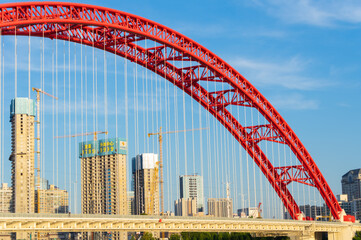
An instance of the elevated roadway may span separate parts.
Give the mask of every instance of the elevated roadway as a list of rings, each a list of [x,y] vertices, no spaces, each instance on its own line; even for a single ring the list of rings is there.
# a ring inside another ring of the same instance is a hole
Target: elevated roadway
[[[289,236],[293,239],[321,239],[317,236],[328,235],[329,240],[346,240],[351,239],[356,231],[361,231],[361,224],[357,223],[339,222],[303,221],[287,220],[261,219],[225,218],[197,217],[170,217],[148,216],[124,216],[110,215],[50,214],[0,214],[0,232],[102,232],[115,231],[138,232],[147,231],[154,232],[248,232],[260,236]]]

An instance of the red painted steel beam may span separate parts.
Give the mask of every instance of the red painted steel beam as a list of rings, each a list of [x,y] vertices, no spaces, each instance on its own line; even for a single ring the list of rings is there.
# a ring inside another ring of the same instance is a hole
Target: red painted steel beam
[[[247,133],[246,132],[245,140],[249,142],[256,143],[256,144],[263,140],[265,140],[280,143],[285,144],[285,141],[283,139],[273,127],[271,124],[264,124],[266,125],[249,126],[245,128]]]
[[[255,141],[249,141],[247,134],[251,133],[260,140],[268,140],[276,136],[288,145],[303,167],[303,173],[307,173],[325,201],[335,219],[340,219],[341,209],[334,195],[319,169],[306,149],[290,127],[277,111],[253,85],[227,63],[210,51],[191,39],[171,29],[150,20],[131,14],[107,8],[83,4],[51,2],[33,2],[31,3],[12,3],[0,5],[0,27],[2,35],[14,35],[16,30],[16,35],[39,36],[68,40],[105,50],[126,58],[153,71],[168,80],[191,96],[214,116],[241,144],[256,163],[273,187],[294,219],[299,218],[300,212],[297,204],[288,190],[286,182],[280,181],[282,173],[277,170],[271,163]],[[245,104],[238,100],[243,99],[260,112],[269,123],[268,131],[270,135],[259,132],[260,128],[255,132],[243,127],[227,109],[228,105],[240,105]],[[225,83],[233,90],[222,94],[210,93],[201,85],[201,81],[211,81]],[[144,49],[134,43],[143,39],[154,41],[160,46],[161,50]],[[175,67],[174,61],[187,61],[197,62],[197,69],[182,69]],[[65,30],[63,26],[68,26],[69,30]]]
[[[315,187],[315,185],[310,177],[307,172],[302,165],[297,165],[293,166],[289,166],[275,167],[275,169],[278,173],[280,178],[276,181],[281,181],[287,184],[287,185],[291,183],[292,182],[296,182],[304,184],[310,186]]]

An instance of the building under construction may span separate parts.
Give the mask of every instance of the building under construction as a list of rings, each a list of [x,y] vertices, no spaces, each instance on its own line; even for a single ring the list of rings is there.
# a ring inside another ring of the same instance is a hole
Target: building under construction
[[[158,155],[151,153],[145,153],[138,155],[132,159],[132,169],[133,179],[135,210],[136,215],[144,214],[151,215],[159,215],[159,183],[158,170],[159,172],[158,163]]]
[[[125,215],[128,213],[128,209],[126,185],[126,153],[127,144],[125,140],[120,138],[108,138],[110,139],[96,140],[79,143],[79,150],[81,161],[81,191],[82,213],[85,214],[116,214]]]
[[[229,217],[227,218],[233,217],[233,203],[232,199],[228,198],[208,198],[207,204],[208,210],[208,215],[216,217]]]
[[[35,207],[36,213],[68,213],[69,211],[69,201],[68,192],[65,190],[60,189],[54,185],[50,185],[49,188],[45,189],[41,188],[36,190],[36,199],[38,199],[37,204],[36,202]]]
[[[12,175],[13,203],[13,211],[16,213],[34,213],[35,202],[34,199],[35,195],[34,168],[34,129],[35,107],[34,100],[26,98],[16,98],[11,101],[10,112],[10,120],[12,128],[12,152],[9,158],[12,164]]]
[[[12,211],[11,206],[12,208],[12,188],[7,185],[9,184],[5,183],[3,183],[1,184],[0,193],[0,213],[11,213]],[[0,238],[1,240],[1,236]]]

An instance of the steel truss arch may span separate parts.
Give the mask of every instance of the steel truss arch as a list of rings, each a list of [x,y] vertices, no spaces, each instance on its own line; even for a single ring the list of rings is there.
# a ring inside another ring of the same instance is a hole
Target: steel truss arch
[[[187,37],[167,27],[147,19],[127,13],[107,8],[83,4],[52,2],[29,2],[27,3],[12,3],[0,5],[0,30],[2,35],[20,35],[44,37],[55,39],[68,40],[104,50],[116,54],[136,63],[158,74],[185,92],[212,114],[236,139],[253,159],[272,186],[280,198],[293,219],[302,219],[302,214],[296,202],[287,187],[290,182],[294,181],[316,187],[320,193],[335,219],[343,220],[344,213],[322,174],[307,150],[287,123],[262,94],[247,80],[226,62],[204,47]],[[283,171],[273,165],[257,143],[264,140],[287,144],[302,165],[295,167],[284,167]],[[240,124],[226,107],[230,105],[252,107],[258,110],[270,124],[247,127]],[[230,89],[214,92],[210,92],[200,84],[205,81],[221,82],[228,84]],[[145,39],[155,41],[159,46],[145,49],[135,43]],[[177,67],[174,61],[189,61],[196,65],[181,68]],[[298,173],[292,174],[293,169],[297,169]],[[300,179],[294,176],[303,176]]]

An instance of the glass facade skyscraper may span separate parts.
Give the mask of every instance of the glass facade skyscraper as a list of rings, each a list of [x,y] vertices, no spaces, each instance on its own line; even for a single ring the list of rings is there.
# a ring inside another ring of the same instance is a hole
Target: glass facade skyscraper
[[[204,212],[204,203],[203,184],[203,180],[202,176],[198,175],[182,175],[184,176],[180,176],[180,198],[184,198],[186,199],[191,198],[195,198],[197,202],[197,211],[200,212]]]

